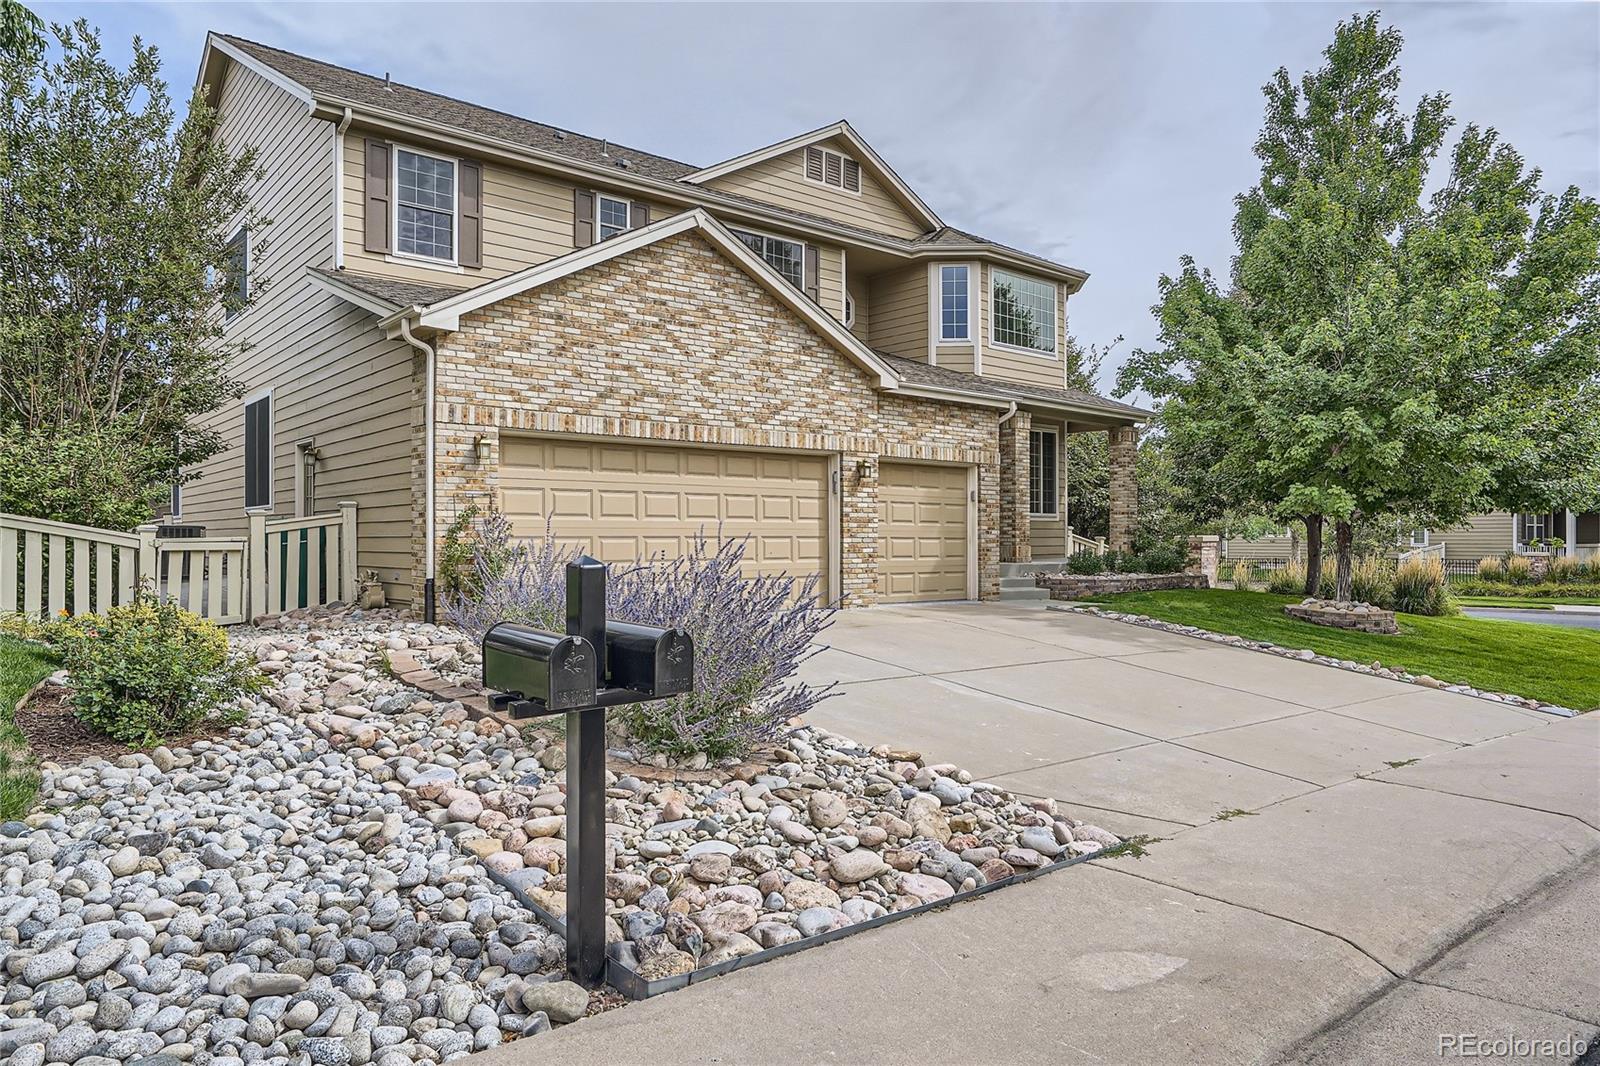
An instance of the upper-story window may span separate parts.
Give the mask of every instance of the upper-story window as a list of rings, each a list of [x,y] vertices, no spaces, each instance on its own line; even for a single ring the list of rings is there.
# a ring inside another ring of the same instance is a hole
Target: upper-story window
[[[232,319],[244,309],[250,298],[250,255],[248,226],[240,226],[229,239],[226,246],[228,287],[223,300],[225,322]]]
[[[808,146],[805,151],[804,170],[806,179],[854,193],[861,192],[860,167],[856,161],[838,153],[815,146]]]
[[[969,309],[970,305],[969,268],[965,265],[942,265],[940,269],[940,341],[970,341]]]
[[[456,167],[453,160],[404,149],[395,151],[396,167],[396,250],[402,254],[450,262],[455,260]]]
[[[1055,333],[1057,288],[1054,284],[994,268],[991,272],[991,339],[995,343],[1024,349],[1053,356],[1056,351]]]
[[[781,275],[798,289],[805,290],[804,263],[804,247],[802,243],[750,232],[734,230],[734,235],[759,255]]]
[[[598,240],[604,241],[627,231],[630,227],[631,205],[630,201],[611,197],[603,194],[597,194],[597,214]]]

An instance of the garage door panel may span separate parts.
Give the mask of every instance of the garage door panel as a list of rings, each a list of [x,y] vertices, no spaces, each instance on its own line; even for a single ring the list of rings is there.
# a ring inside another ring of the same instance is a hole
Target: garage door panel
[[[887,601],[958,599],[967,597],[968,523],[967,468],[961,467],[881,462],[879,481],[880,544],[879,594]]]
[[[742,571],[748,576],[783,571],[800,578],[824,569],[829,541],[827,522],[828,461],[823,457],[617,443],[613,441],[582,442],[508,436],[502,440],[501,501],[517,536],[541,536],[549,513],[557,536],[564,544],[578,544],[607,562],[626,562],[653,555],[675,558],[687,552],[700,532],[714,539],[720,526],[726,536],[752,534]]]

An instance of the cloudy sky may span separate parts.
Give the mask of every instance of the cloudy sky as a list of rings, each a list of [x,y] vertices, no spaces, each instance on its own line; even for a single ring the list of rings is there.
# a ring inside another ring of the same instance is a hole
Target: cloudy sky
[[[123,56],[134,33],[160,46],[172,85],[187,91],[207,29],[221,30],[704,166],[846,116],[948,223],[1086,269],[1093,277],[1069,307],[1072,331],[1088,343],[1125,336],[1121,352],[1152,342],[1156,279],[1186,253],[1222,271],[1228,264],[1233,196],[1253,184],[1258,170],[1250,149],[1262,118],[1260,87],[1280,65],[1296,74],[1316,65],[1338,19],[1371,6],[1305,3],[944,4],[552,5],[546,4],[36,4],[47,20],[85,17],[102,28],[113,54]],[[1382,10],[1406,35],[1403,92],[1409,104],[1426,91],[1448,91],[1457,120],[1494,126],[1544,172],[1546,189],[1600,194],[1600,4],[1393,3]]]

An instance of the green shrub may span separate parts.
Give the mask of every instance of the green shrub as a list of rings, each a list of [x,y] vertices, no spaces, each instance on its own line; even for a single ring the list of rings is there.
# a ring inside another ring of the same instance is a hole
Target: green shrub
[[[1491,556],[1479,559],[1476,568],[1477,577],[1483,581],[1492,582],[1501,580],[1505,574],[1505,567],[1503,562],[1499,557]]]
[[[1578,584],[1559,584],[1553,583],[1518,585],[1512,585],[1502,582],[1486,582],[1474,580],[1455,582],[1452,587],[1457,595],[1538,599],[1561,598],[1600,598],[1600,582],[1589,582]]]
[[[1155,574],[1165,574],[1180,573],[1188,566],[1189,554],[1187,547],[1172,543],[1164,543],[1151,546],[1133,556],[1130,561],[1132,565],[1125,566],[1126,571]]]
[[[1436,557],[1414,557],[1404,561],[1396,568],[1393,579],[1393,593],[1392,610],[1420,615],[1441,616],[1457,613],[1457,608],[1450,593],[1442,561]]]
[[[115,740],[145,747],[186,732],[207,716],[220,711],[227,717],[238,717],[228,706],[240,696],[265,688],[265,679],[250,663],[229,651],[225,634],[218,626],[174,605],[143,596],[99,615],[84,615],[59,624],[52,633],[72,682],[71,704],[78,719]]]
[[[1395,593],[1395,569],[1389,561],[1379,556],[1367,556],[1352,560],[1351,571],[1352,599],[1388,609],[1393,609]],[[1331,565],[1325,568],[1324,581],[1330,586],[1328,595],[1331,599],[1337,582],[1331,577],[1335,572]]]
[[[1069,573],[1080,575],[1090,575],[1103,573],[1108,569],[1108,558],[1092,550],[1084,549],[1071,554],[1066,561],[1066,567]]]
[[[1561,556],[1551,560],[1542,581],[1559,584],[1573,584],[1582,581],[1587,574],[1588,568],[1585,562],[1569,556]]]

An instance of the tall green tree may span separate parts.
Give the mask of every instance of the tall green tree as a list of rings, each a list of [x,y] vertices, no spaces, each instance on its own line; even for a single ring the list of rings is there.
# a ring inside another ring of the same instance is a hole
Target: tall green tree
[[[1305,519],[1312,553],[1324,518],[1335,527],[1340,597],[1347,597],[1355,524],[1402,512],[1432,526],[1448,526],[1477,511],[1584,505],[1600,498],[1600,216],[1594,200],[1571,188],[1559,195],[1540,194],[1540,174],[1492,130],[1467,125],[1454,148],[1443,187],[1424,202],[1423,189],[1452,121],[1444,94],[1426,95],[1408,115],[1398,104],[1402,36],[1373,13],[1340,23],[1321,67],[1295,82],[1283,68],[1266,87],[1266,119],[1254,150],[1262,163],[1260,184],[1236,199],[1234,230],[1238,251],[1227,288],[1186,257],[1177,275],[1160,281],[1160,348],[1136,353],[1119,377],[1119,389],[1142,387],[1162,404],[1162,421],[1182,475],[1209,510],[1268,508]]]
[[[6,1],[8,30],[0,57],[5,102],[0,127],[0,362],[0,510],[123,529],[148,519],[179,467],[197,463],[222,447],[216,434],[196,428],[196,419],[238,392],[227,370],[242,347],[223,338],[223,314],[246,303],[230,282],[229,233],[236,224],[264,225],[250,210],[248,188],[258,172],[253,148],[233,151],[218,137],[218,115],[197,91],[181,124],[176,119],[155,49],[135,39],[130,66],[121,70],[104,56],[98,34],[84,22],[50,28],[50,47],[34,47],[27,22]]]

